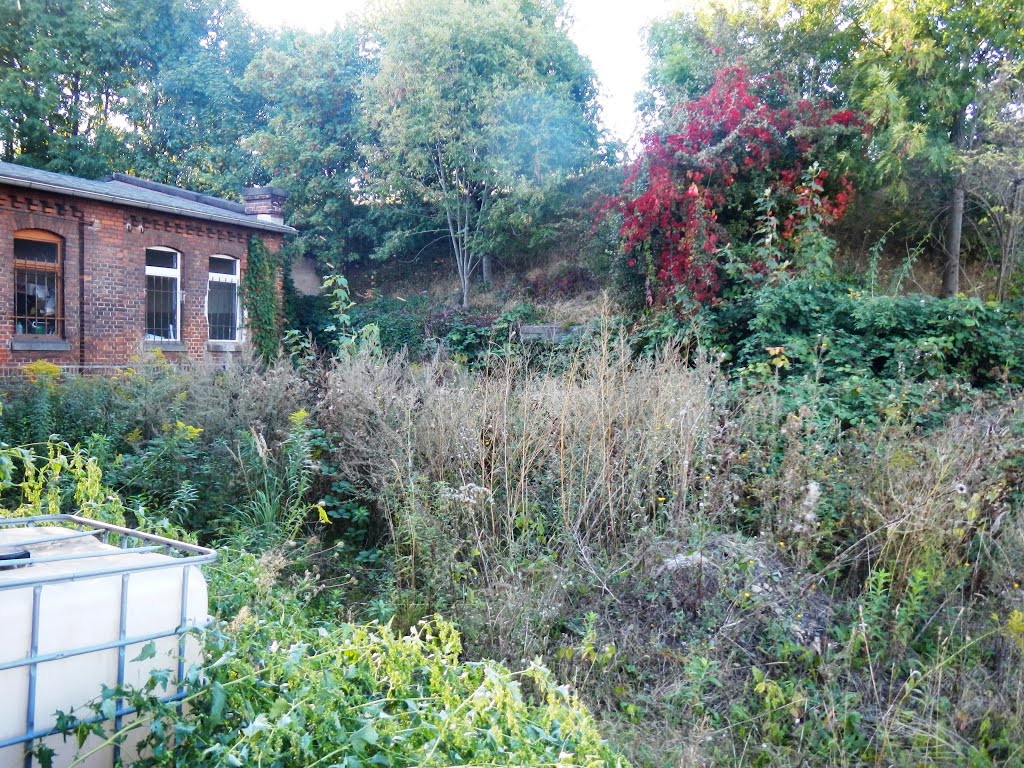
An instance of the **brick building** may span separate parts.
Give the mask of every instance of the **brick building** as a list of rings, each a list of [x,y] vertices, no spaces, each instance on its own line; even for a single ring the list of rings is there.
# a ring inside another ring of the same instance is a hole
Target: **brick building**
[[[248,263],[250,236],[258,236],[273,253],[293,230],[282,222],[283,193],[270,187],[244,190],[245,205],[119,174],[103,181],[92,181],[0,162],[0,367],[12,367],[42,359],[68,368],[122,365],[147,348],[161,350],[171,358],[222,359],[237,351],[245,335],[239,288]]]

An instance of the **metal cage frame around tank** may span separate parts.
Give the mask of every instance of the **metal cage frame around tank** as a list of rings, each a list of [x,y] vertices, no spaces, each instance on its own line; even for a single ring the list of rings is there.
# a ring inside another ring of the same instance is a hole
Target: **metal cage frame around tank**
[[[61,562],[127,554],[159,553],[175,558],[170,562],[142,563],[120,567],[108,567],[84,573],[54,574],[0,582],[0,600],[4,591],[32,587],[32,618],[29,657],[0,663],[0,671],[29,666],[29,678],[25,734],[0,740],[0,749],[30,742],[61,733],[56,727],[38,731],[35,724],[36,680],[39,665],[65,658],[112,650],[118,650],[117,687],[124,685],[127,646],[179,636],[176,687],[174,694],[160,698],[165,702],[180,701],[184,696],[182,683],[184,678],[185,636],[188,631],[188,590],[191,567],[212,563],[218,555],[215,550],[72,515],[63,515],[0,519],[0,531],[19,527],[30,528],[50,525],[77,528],[74,533],[62,536],[51,535],[16,543],[20,548],[92,536],[108,544],[115,538],[120,551],[97,553],[81,553],[6,561],[9,568],[20,568],[35,564]],[[39,621],[43,587],[56,583],[86,580],[121,575],[118,640],[39,655]],[[182,568],[180,623],[173,630],[130,637],[126,636],[128,587],[132,573],[169,568]],[[123,701],[118,699],[114,716],[115,730],[120,730],[123,717],[135,713],[133,708],[123,706]],[[25,768],[32,768],[33,755],[26,750]],[[118,750],[115,743],[115,763]]]

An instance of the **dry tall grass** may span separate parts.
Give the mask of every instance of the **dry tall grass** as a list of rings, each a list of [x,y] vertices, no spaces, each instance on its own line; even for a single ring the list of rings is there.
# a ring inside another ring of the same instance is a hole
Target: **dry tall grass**
[[[1010,519],[1012,496],[1015,492],[1004,475],[1004,465],[1024,449],[1019,431],[1023,404],[1018,399],[994,407],[978,402],[970,411],[953,416],[941,431],[921,437],[905,426],[888,427],[865,441],[861,459],[852,469],[852,481],[861,492],[857,495],[865,517],[863,525],[866,534],[860,556],[892,570],[894,592],[898,594],[914,569],[950,570],[980,558],[987,562],[1002,551],[1003,527]],[[971,553],[971,546],[981,549]]]
[[[520,359],[495,358],[481,375],[443,361],[419,367],[367,357],[332,368],[326,375],[326,392],[317,419],[338,441],[332,459],[344,477],[382,509],[393,540],[401,551],[402,542],[430,538],[424,530],[413,534],[409,528],[422,522],[444,527],[436,538],[450,559],[452,552],[474,553],[474,568],[489,571],[505,556],[530,548],[541,549],[564,562],[581,564],[624,547],[639,533],[685,526],[700,478],[703,449],[717,423],[717,371],[711,363],[688,364],[672,351],[650,359],[635,359],[624,338],[607,328],[588,346],[575,355],[565,372],[530,371]]]

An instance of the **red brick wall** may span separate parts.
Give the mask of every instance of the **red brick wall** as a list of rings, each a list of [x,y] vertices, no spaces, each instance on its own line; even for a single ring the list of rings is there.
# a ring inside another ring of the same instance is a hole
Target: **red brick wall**
[[[144,342],[145,320],[145,248],[160,245],[180,253],[181,333],[182,351],[164,350],[170,358],[186,355],[195,360],[216,358],[224,354],[208,351],[205,309],[208,280],[208,256],[223,255],[240,259],[243,276],[246,268],[250,229],[50,194],[0,184],[0,366],[9,367],[42,359],[62,366],[127,364],[151,345]],[[11,340],[15,336],[14,299],[13,232],[23,229],[39,229],[54,233],[63,239],[64,336],[71,348],[67,351],[11,351]],[[281,235],[259,232],[265,243],[275,253],[281,247]],[[80,274],[80,253],[84,253],[84,269]]]

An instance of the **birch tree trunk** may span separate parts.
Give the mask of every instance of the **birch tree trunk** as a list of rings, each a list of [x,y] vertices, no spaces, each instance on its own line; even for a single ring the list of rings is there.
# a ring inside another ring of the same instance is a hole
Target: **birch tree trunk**
[[[960,289],[960,256],[965,194],[965,179],[962,171],[957,171],[950,199],[950,207],[946,238],[946,256],[944,265],[941,295],[946,298],[956,295]],[[951,135],[955,148],[960,151],[970,148],[972,130],[965,111],[961,111],[957,114]]]

